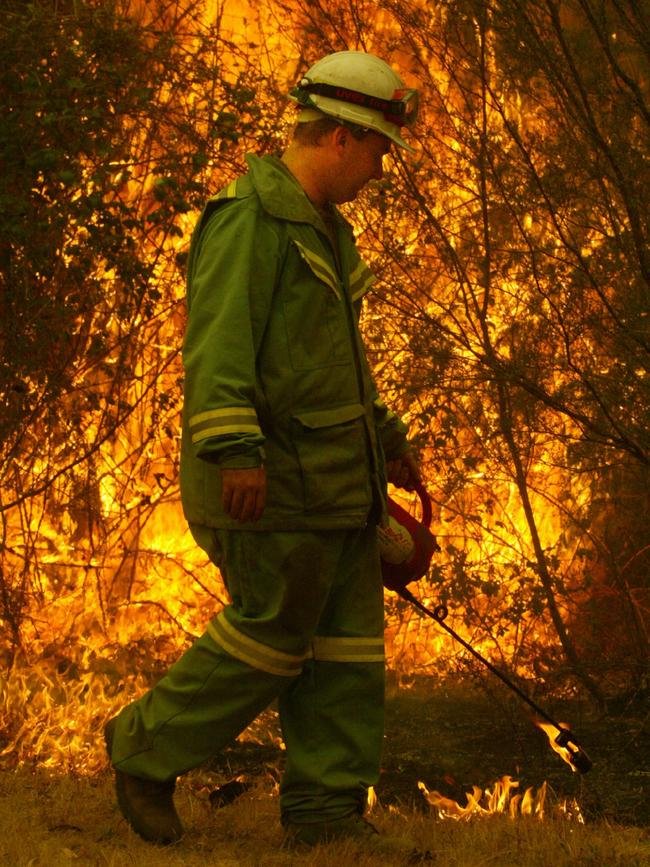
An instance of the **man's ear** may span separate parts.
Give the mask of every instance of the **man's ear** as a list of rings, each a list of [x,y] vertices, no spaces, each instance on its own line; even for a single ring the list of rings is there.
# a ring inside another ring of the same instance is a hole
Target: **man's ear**
[[[344,125],[338,125],[334,130],[332,134],[332,144],[338,153],[341,153],[348,143],[351,135],[350,131]]]

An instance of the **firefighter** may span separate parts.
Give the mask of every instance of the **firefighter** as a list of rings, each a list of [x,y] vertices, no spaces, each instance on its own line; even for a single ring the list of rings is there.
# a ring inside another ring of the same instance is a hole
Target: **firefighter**
[[[231,741],[276,698],[287,755],[280,793],[281,817],[288,843],[311,845],[344,835],[375,841],[376,831],[362,819],[368,787],[377,783],[383,733],[383,596],[376,527],[386,522],[386,479],[409,488],[420,479],[416,459],[407,441],[405,425],[378,398],[357,327],[361,301],[375,279],[355,248],[352,230],[335,206],[353,200],[367,182],[382,178],[382,161],[392,144],[408,149],[400,129],[416,120],[417,96],[384,61],[367,53],[350,51],[332,54],[314,64],[290,95],[300,108],[293,138],[282,157],[247,157],[248,171],[209,201],[194,231],[188,263],[188,322],[183,348],[185,383],[181,461],[181,490],[184,513],[194,537],[221,571],[231,601],[153,689],[108,722],[105,733],[121,810],[135,831],[146,840],[164,844],[180,840],[183,830],[172,800],[176,778],[210,758]]]

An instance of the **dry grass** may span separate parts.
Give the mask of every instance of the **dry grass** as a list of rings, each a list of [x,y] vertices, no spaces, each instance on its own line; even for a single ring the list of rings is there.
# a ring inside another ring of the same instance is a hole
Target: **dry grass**
[[[159,867],[207,867],[353,867],[392,867],[404,862],[362,853],[348,844],[329,845],[305,854],[292,854],[281,849],[281,832],[277,818],[277,799],[271,785],[257,787],[230,806],[215,812],[208,803],[206,790],[195,777],[181,783],[176,801],[188,834],[178,846],[165,850],[142,842],[131,832],[117,811],[112,790],[112,777],[106,772],[91,778],[65,777],[22,771],[0,773],[0,863],[9,867],[70,867],[74,865],[96,865],[100,867]],[[604,824],[582,825],[566,820],[509,819],[503,816],[492,816],[465,823],[438,820],[429,815],[378,808],[372,819],[383,832],[409,837],[416,845],[432,850],[437,867],[549,867],[639,867],[650,864],[650,837],[644,829],[613,827]]]

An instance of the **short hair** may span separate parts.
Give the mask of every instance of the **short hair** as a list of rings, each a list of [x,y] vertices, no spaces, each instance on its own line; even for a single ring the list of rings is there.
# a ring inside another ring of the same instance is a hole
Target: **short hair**
[[[323,138],[338,127],[343,126],[348,129],[355,138],[361,140],[368,134],[369,130],[356,124],[347,121],[343,122],[336,118],[324,115],[317,119],[299,123],[295,127],[293,135],[294,140],[305,146],[318,146],[321,142]]]

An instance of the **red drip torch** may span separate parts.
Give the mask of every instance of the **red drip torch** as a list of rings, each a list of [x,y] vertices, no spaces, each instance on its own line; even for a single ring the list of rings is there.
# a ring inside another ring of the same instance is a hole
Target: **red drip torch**
[[[423,577],[428,571],[434,552],[441,549],[430,530],[432,512],[430,499],[424,485],[419,485],[415,489],[420,499],[422,510],[422,521],[418,520],[389,497],[389,522],[387,527],[379,528],[378,533],[384,585],[412,604],[421,612],[435,621],[558,732],[554,740],[555,744],[566,751],[566,761],[576,772],[585,773],[591,769],[592,762],[576,738],[572,731],[557,722],[445,622],[448,612],[447,606],[440,604],[432,611],[424,605],[408,590],[406,585]]]

